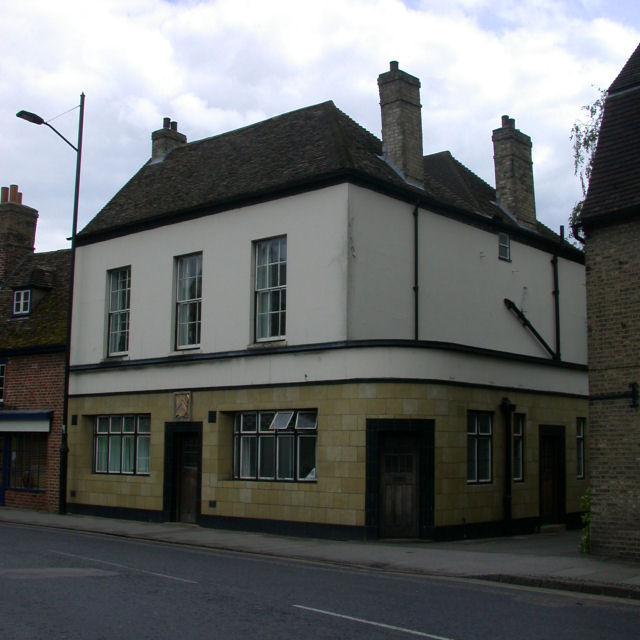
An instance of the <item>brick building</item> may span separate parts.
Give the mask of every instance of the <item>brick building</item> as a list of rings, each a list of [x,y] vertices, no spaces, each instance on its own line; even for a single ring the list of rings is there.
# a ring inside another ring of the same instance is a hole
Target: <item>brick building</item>
[[[60,457],[69,284],[70,250],[33,253],[38,214],[35,209],[22,204],[22,196],[16,185],[2,188],[0,207],[0,505],[51,511],[59,509]]]
[[[637,386],[640,381],[640,174],[640,45],[630,58],[608,90],[590,184],[581,215],[586,242],[590,417],[591,502],[592,510],[591,538],[593,552],[640,558],[640,410],[638,406]]]

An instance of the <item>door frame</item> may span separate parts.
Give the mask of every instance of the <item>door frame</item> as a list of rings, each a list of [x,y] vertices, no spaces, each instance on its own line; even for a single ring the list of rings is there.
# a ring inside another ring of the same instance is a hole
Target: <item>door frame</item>
[[[419,475],[417,481],[418,530],[419,538],[427,538],[433,536],[434,524],[434,441],[435,421],[431,419],[366,419],[366,470],[365,525],[367,538],[380,538],[381,513],[380,504],[381,468],[380,459],[381,445],[384,435],[406,435],[417,439]]]
[[[163,493],[163,517],[165,521],[177,521],[176,513],[177,509],[177,491],[179,485],[177,481],[178,463],[178,456],[177,437],[188,434],[196,435],[198,442],[198,462],[196,508],[196,523],[198,523],[201,515],[202,464],[202,422],[165,422],[164,443],[165,447]]]
[[[566,468],[566,450],[565,427],[554,425],[539,425],[538,460],[539,505],[539,519],[541,524],[544,524],[542,512],[543,500],[542,467],[542,442],[544,438],[555,440],[559,449],[559,460],[556,468],[556,472],[559,476],[554,508],[557,508],[559,521],[553,524],[565,523],[566,519],[566,491],[567,487]]]

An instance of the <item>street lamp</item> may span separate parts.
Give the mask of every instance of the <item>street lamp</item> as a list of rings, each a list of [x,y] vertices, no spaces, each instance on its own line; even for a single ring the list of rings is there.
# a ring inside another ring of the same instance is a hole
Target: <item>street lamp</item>
[[[80,96],[77,146],[73,144],[50,124],[37,114],[22,110],[15,115],[31,123],[39,125],[46,125],[68,144],[76,153],[76,168],[72,227],[68,306],[68,314],[65,352],[64,387],[60,452],[59,507],[59,513],[64,514],[66,510],[67,458],[68,460],[67,424],[69,395],[71,332],[73,301],[75,257],[76,248],[75,243],[77,230],[78,208],[82,147],[85,96],[82,92]]]

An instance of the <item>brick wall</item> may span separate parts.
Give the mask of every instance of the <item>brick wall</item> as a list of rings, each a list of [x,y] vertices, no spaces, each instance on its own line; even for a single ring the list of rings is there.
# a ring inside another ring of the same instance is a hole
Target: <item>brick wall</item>
[[[17,491],[6,490],[5,495],[5,505],[10,507],[57,511],[59,498],[60,447],[61,441],[64,380],[64,371],[65,353],[60,353],[10,357],[7,362],[5,408],[10,409],[32,409],[53,410],[52,424],[47,443],[47,468],[46,489],[44,493],[23,490]]]
[[[628,392],[630,382],[640,382],[640,259],[637,252],[640,242],[640,220],[596,229],[588,235],[586,246],[589,364],[590,392],[591,396]],[[591,399],[589,420],[592,499],[592,549],[595,553],[612,554],[639,559],[640,554],[640,409],[631,407],[631,399],[603,400]]]

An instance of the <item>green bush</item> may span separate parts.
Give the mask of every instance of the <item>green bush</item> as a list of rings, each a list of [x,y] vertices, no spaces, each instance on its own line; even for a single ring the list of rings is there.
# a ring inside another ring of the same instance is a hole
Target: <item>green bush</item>
[[[580,547],[581,552],[586,553],[590,553],[590,530],[591,510],[590,489],[587,488],[586,492],[580,499],[580,506],[583,513],[581,517],[581,521],[583,526]]]

